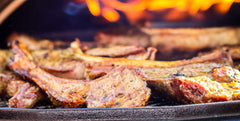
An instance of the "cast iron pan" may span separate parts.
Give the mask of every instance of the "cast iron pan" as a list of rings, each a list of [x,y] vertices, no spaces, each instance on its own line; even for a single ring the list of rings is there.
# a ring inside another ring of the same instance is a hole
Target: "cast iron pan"
[[[240,101],[229,101],[227,102],[218,102],[214,103],[196,104],[185,105],[169,106],[143,107],[135,108],[91,108],[93,109],[86,108],[64,109],[23,109],[11,108],[13,109],[7,108],[0,108],[0,119],[9,120],[17,119],[20,120],[84,120],[88,119],[93,120],[194,120],[209,120],[232,119],[240,119]]]

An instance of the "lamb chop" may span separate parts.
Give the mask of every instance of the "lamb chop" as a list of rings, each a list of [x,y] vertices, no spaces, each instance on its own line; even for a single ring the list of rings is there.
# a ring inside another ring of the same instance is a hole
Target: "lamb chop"
[[[87,95],[88,95],[86,99],[87,101],[87,106],[88,108],[101,107],[136,107],[145,106],[150,96],[150,91],[151,90],[146,87],[146,82],[141,79],[145,78],[142,74],[141,70],[137,68],[131,70],[125,67],[119,67],[108,73],[108,75],[102,77],[97,79],[97,80],[90,82],[90,90]]]
[[[238,39],[236,28],[225,27],[219,28],[221,27],[217,28],[198,28],[194,29],[186,28],[163,29],[151,28],[141,28],[142,31],[150,35],[151,37],[151,42],[153,47],[157,47],[159,51],[163,51],[168,52],[166,51],[171,51],[174,49],[181,51],[193,51],[200,50],[204,48],[214,48],[219,47],[225,45],[234,45],[238,43],[239,37]]]
[[[81,60],[77,58],[75,53],[74,52],[71,48],[66,48],[68,49],[50,50],[35,50],[31,51],[31,53],[35,62],[43,69],[48,72],[58,77],[60,77],[72,79],[84,79],[85,64]],[[123,49],[129,52],[125,53],[127,52],[121,53],[127,58],[139,60],[154,60],[156,51],[156,49],[152,48],[148,48],[147,52],[146,53],[144,49],[140,47],[131,46],[133,47],[118,47]],[[0,62],[3,62],[0,66],[0,70],[4,70],[5,69],[8,63],[8,59],[12,56],[12,52],[9,50],[1,50],[0,53]],[[131,48],[136,48],[136,50],[130,50],[128,49],[133,49]]]
[[[9,63],[10,68],[12,68],[15,72],[19,74],[27,77],[34,81],[43,91],[45,91],[54,105],[63,107],[67,108],[68,107],[81,107],[85,104],[85,100],[84,98],[89,89],[89,85],[85,81],[81,80],[78,80],[64,79],[53,76],[50,74],[39,68],[36,64],[31,61],[32,60],[32,56],[30,54],[27,50],[25,46],[17,41],[13,41],[12,46],[14,55],[12,59]]]
[[[155,68],[141,68],[146,76],[148,85],[160,91],[166,93],[182,102],[187,103],[201,103],[221,101],[235,100],[239,100],[239,89],[238,85],[240,84],[240,72],[237,70],[230,67],[229,62],[224,63],[226,60],[226,55],[221,58],[217,58],[220,60],[211,61],[203,63],[196,63],[180,66],[173,67]],[[114,67],[104,66],[106,67],[99,66],[95,66],[95,71],[107,73]]]
[[[173,67],[165,67],[161,68],[157,67],[151,68],[142,68],[143,71],[147,78],[147,80],[155,80],[159,78],[163,78],[176,74],[181,73],[179,74],[184,75],[188,77],[191,77],[203,75],[207,75],[213,68],[217,67],[228,66],[232,66],[228,63],[230,62],[223,62],[225,61],[224,59],[226,58],[218,58],[219,60],[212,61],[208,62],[207,61],[202,63],[196,63],[185,65]],[[115,66],[103,66],[89,65],[86,70],[86,78],[89,79],[94,79],[105,75],[115,68],[117,67]]]
[[[187,28],[175,28],[171,29],[159,28],[150,28],[146,27],[142,28],[132,27],[116,27],[112,28],[108,28],[100,31],[96,34],[95,41],[98,45],[106,47],[106,46],[121,45],[139,45],[139,43],[142,43],[142,47],[155,47],[158,51],[156,60],[176,60],[190,58],[196,55],[199,51],[202,51],[218,47],[225,45],[235,45],[239,43],[240,37],[238,36],[240,32],[239,28],[224,27],[212,28],[193,28],[195,29]],[[131,31],[131,36],[127,33],[126,29],[127,30]],[[119,31],[122,33],[120,34],[114,31]],[[146,43],[140,42],[144,39]],[[141,35],[137,33],[144,33]]]
[[[113,47],[101,48],[94,48],[89,50],[85,52],[88,55],[95,56],[110,57],[120,57],[127,56],[131,54],[135,54],[143,52],[145,52],[144,48],[143,47],[135,46],[111,46]]]
[[[35,51],[31,52],[34,62],[36,62],[37,65],[46,71],[58,77],[66,78],[71,79],[84,79],[85,64],[79,59],[75,57],[74,51],[71,50],[73,49],[62,49],[58,50],[47,50]]]
[[[141,60],[155,60],[155,55],[157,50],[155,48],[151,47],[148,48],[147,51],[147,53],[144,48],[136,46],[112,46],[114,47],[100,48],[94,48],[89,50],[85,52],[88,55],[94,56],[111,57],[122,57],[130,59]]]
[[[15,81],[10,81],[12,82],[8,84],[8,95],[12,89],[14,85],[17,85],[17,91],[14,95],[13,97],[12,97],[8,100],[10,109],[11,108],[31,108],[37,103],[45,99],[45,95],[40,89],[40,88],[28,82],[21,81],[23,82]]]
[[[51,41],[47,40],[40,40],[38,41],[33,37],[23,34],[20,34],[15,32],[13,33],[7,38],[7,42],[10,43],[15,40],[18,40],[25,44],[27,47],[28,45],[29,50],[33,50],[48,49],[52,49],[54,48],[54,44]]]
[[[183,51],[193,51],[200,50],[206,48],[214,48],[225,45],[233,45],[237,44],[239,39],[238,34],[239,29],[237,28],[224,27],[220,28],[197,28],[193,29],[185,28],[163,29],[155,28],[150,28],[144,27],[146,28],[128,27],[117,27],[113,28],[109,28],[98,32],[95,38],[96,43],[101,46],[124,45],[142,45],[142,47],[148,47],[150,46],[155,47],[161,52],[170,52],[174,50]],[[145,43],[142,42],[144,39]]]
[[[60,77],[72,79],[84,79],[85,65],[85,63],[78,58],[75,53],[71,48],[67,48],[69,49],[53,50],[48,50],[34,51],[30,53],[32,54],[34,60],[41,68],[58,77]],[[141,60],[154,60],[156,51],[156,49],[152,48],[148,48],[147,53],[143,48],[134,46],[130,47],[117,47],[120,48],[124,51],[125,50],[129,52],[121,52],[125,57],[126,58]],[[89,52],[92,53],[93,51],[96,52],[96,50],[104,51],[107,49],[102,49],[98,48]],[[129,49],[137,48],[134,50],[129,50]],[[121,54],[115,54],[117,55],[115,56],[119,55]],[[89,51],[87,51],[88,55],[89,53],[88,54]],[[133,52],[135,53],[137,54],[133,54]]]
[[[36,64],[32,62],[32,58],[30,54],[27,50],[25,46],[17,41],[13,41],[12,46],[14,55],[9,64],[9,65],[14,71],[20,75],[27,77],[33,81],[43,90],[47,93],[50,99],[54,105],[63,107],[67,108],[80,107],[84,105],[87,100],[87,107],[123,107],[128,106],[132,107],[143,106],[145,105],[150,96],[150,90],[146,86],[146,84],[143,79],[129,69],[122,67],[123,68],[118,68],[114,71],[103,77],[92,81],[77,80],[65,79],[59,78],[52,75],[39,68]],[[108,95],[109,102],[104,99],[106,98],[93,98],[96,97],[100,97],[98,92],[102,89],[103,95]],[[109,85],[106,87],[99,87],[99,85]],[[132,90],[135,89],[133,92],[128,92],[128,90]],[[116,94],[122,93],[120,96],[116,95]],[[124,86],[125,90],[121,90]],[[107,92],[103,91],[107,89]],[[119,93],[117,91],[115,90],[119,90]]]
[[[106,30],[99,31],[95,37],[95,43],[100,47],[109,47],[118,45],[122,45],[127,46],[131,45],[143,47],[148,47],[151,45],[150,40],[150,36],[143,32],[137,27],[132,27],[134,26],[129,27],[123,26],[121,27],[110,28],[104,29]]]
[[[204,54],[194,58],[188,60],[170,61],[160,61],[142,60],[134,60],[123,58],[115,58],[97,57],[91,56],[84,54],[81,50],[79,46],[80,41],[76,41],[71,44],[71,48],[74,50],[77,55],[76,56],[84,62],[86,62],[92,64],[104,66],[110,66],[115,65],[115,66],[119,65],[130,66],[145,67],[143,68],[152,67],[172,67],[190,64],[195,63],[199,63],[214,60],[216,60],[216,58],[220,58],[226,56],[226,59],[229,59],[228,62],[232,63],[230,55],[225,51],[220,51],[218,50],[213,52],[209,54]]]
[[[36,86],[35,85],[28,82],[22,80],[18,77],[13,74],[14,73],[9,72],[8,74],[0,74],[0,93],[2,96],[3,97],[12,97],[8,100],[9,104],[9,107],[12,108],[32,108],[36,103],[45,99],[45,94]]]
[[[217,67],[213,69],[209,73],[209,75],[197,76],[193,77],[189,77],[182,75],[178,75],[170,77],[160,79],[156,80],[149,80],[147,84],[151,85],[157,89],[165,92],[179,100],[185,103],[200,103],[215,102],[220,101],[239,100],[240,98],[239,88],[240,80],[240,72],[237,70],[227,66],[222,66],[224,67]]]
[[[185,61],[193,62],[192,63],[178,64],[180,65],[169,67],[160,67],[162,66],[156,67],[142,67],[143,72],[150,78],[160,78],[175,74],[179,72],[187,76],[195,76],[204,75],[206,74],[215,67],[227,66],[231,66],[233,65],[231,57],[227,51],[218,49],[210,53],[199,54],[199,56]],[[86,78],[89,79],[93,79],[99,77],[100,77],[106,74],[116,67],[117,66],[111,65],[112,66],[107,65],[103,66],[104,65],[88,65],[86,71]],[[208,59],[205,57],[209,57]]]

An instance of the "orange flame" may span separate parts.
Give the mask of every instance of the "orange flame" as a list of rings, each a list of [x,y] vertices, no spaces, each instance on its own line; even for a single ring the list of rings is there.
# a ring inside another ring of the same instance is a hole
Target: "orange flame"
[[[88,6],[89,10],[91,13],[91,14],[95,16],[99,16],[100,14],[100,10],[99,1],[97,0],[86,0],[86,2]]]
[[[121,2],[118,0],[85,0],[90,11],[92,15],[97,16],[102,16],[109,21],[112,22],[119,20],[120,16],[118,12],[116,11],[120,11],[124,13],[130,20],[130,21],[134,21],[140,18],[141,18],[141,16],[145,15],[146,11],[158,12],[170,9],[174,9],[174,11],[170,12],[169,13],[166,17],[166,18],[175,19],[182,18],[183,14],[175,15],[169,15],[172,14],[177,14],[176,9],[180,13],[186,13],[189,15],[193,16],[202,11],[206,11],[207,10],[214,5],[216,5],[215,10],[220,13],[224,13],[228,12],[228,11],[234,2],[240,2],[240,0],[187,0],[129,0],[129,2]],[[100,5],[99,3],[101,3],[101,7]]]

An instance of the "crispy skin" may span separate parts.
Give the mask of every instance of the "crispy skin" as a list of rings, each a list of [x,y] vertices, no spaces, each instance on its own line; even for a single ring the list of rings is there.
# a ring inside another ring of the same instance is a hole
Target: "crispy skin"
[[[157,80],[149,80],[148,83],[150,85],[161,91],[163,91],[174,97],[180,101],[184,102],[185,103],[203,103],[212,102],[223,101],[234,100],[238,100],[240,99],[239,86],[240,80],[239,76],[240,72],[236,69],[232,69],[232,67],[222,66],[224,67],[219,67],[215,68],[211,71],[210,71],[208,75],[198,76],[193,77],[183,76],[179,76],[162,78],[162,79],[158,78]],[[228,81],[224,82],[222,77],[228,77]],[[227,75],[230,73],[235,73],[235,75],[231,75],[231,76]],[[216,74],[217,75],[221,76],[216,78]]]
[[[144,81],[143,80],[141,76],[135,73],[140,71],[139,70],[135,71],[129,69],[125,67],[118,67],[107,75],[96,80],[90,83],[90,87],[91,89],[88,93],[88,95],[86,99],[87,101],[87,106],[88,108],[101,107],[136,107],[145,106],[150,96],[150,89],[146,87],[146,82]]]
[[[31,108],[38,102],[42,100],[43,100],[45,95],[40,91],[39,87],[33,85],[27,82],[28,83],[24,82],[26,83],[20,84],[21,86],[16,88],[18,89],[14,96],[8,100],[9,104],[9,108]]]
[[[119,27],[109,28],[98,32],[96,36],[95,37],[95,42],[98,46],[103,47],[110,47],[116,45],[133,45],[143,47],[149,47],[151,43],[150,44],[150,39],[149,35],[148,35],[140,30],[139,28],[135,27],[127,27],[123,26],[125,27]]]
[[[159,48],[158,49],[158,51],[163,51],[168,52],[173,50],[186,51],[193,51],[200,50],[204,48],[213,48],[218,47],[224,45],[233,45],[237,44],[239,39],[237,35],[236,28],[233,28],[223,27],[221,28],[201,28],[197,29],[183,28],[166,29],[146,28],[142,28],[141,30],[151,36],[151,46]]]
[[[121,67],[117,69],[105,76],[91,82],[90,81],[76,80],[69,80],[55,77],[42,70],[34,64],[31,60],[31,56],[25,48],[25,46],[15,40],[12,46],[14,55],[9,65],[14,71],[20,75],[28,77],[32,80],[49,95],[50,99],[53,103],[53,104],[57,106],[61,106],[66,108],[77,107],[81,106],[86,102],[85,97],[88,96],[87,99],[88,107],[104,107],[104,105],[107,107],[119,107],[131,106],[129,107],[138,106],[144,106],[148,100],[150,96],[150,90],[146,87],[146,83],[142,80],[142,76],[139,76],[125,67]],[[94,90],[94,88],[101,85],[108,85],[114,89],[106,88],[102,88],[102,92],[107,89],[111,89],[106,94],[112,94],[114,90],[119,90],[119,93],[124,93],[129,89],[137,89],[131,92],[126,95],[123,100],[120,95],[113,97],[109,96],[110,104],[105,103],[105,98],[96,99],[92,97],[97,97],[100,95],[96,92],[101,90]],[[133,79],[132,82],[138,85],[133,85],[130,80],[125,80],[126,78]],[[126,91],[121,90],[124,83]],[[116,85],[121,82],[123,84]],[[118,100],[115,104],[114,100]],[[127,104],[121,104],[125,102]],[[139,74],[141,73],[136,70]],[[132,97],[136,95],[136,97]]]
[[[44,71],[37,66],[31,61],[32,57],[31,57],[30,53],[27,52],[25,46],[21,44],[16,41],[15,40],[12,44],[13,51],[14,55],[12,59],[9,63],[10,69],[11,67],[14,71],[20,75],[25,76],[29,78],[35,82],[43,91],[45,91],[54,105],[67,108],[81,107],[85,104],[85,100],[84,98],[86,93],[88,92],[89,88],[88,84],[85,81],[77,80],[64,79],[56,77]]]
[[[98,57],[90,56],[83,53],[79,47],[79,41],[76,41],[72,43],[71,46],[74,50],[77,55],[77,57],[83,61],[88,63],[92,63],[103,66],[114,65],[134,66],[141,67],[171,67],[185,65],[195,63],[201,63],[203,62],[215,60],[216,58],[220,58],[225,57],[230,60],[225,60],[232,63],[230,55],[225,51],[214,51],[213,53],[202,55],[199,56],[188,60],[170,61],[159,61],[141,60],[134,60],[123,58],[114,58]]]

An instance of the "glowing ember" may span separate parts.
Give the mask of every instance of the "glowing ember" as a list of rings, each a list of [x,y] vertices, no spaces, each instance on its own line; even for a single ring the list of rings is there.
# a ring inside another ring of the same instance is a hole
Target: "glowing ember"
[[[214,5],[215,10],[220,13],[224,14],[225,13],[230,9],[231,5],[235,2],[240,2],[240,0],[207,0],[209,1],[203,0],[128,0],[128,2],[121,2],[118,0],[85,0],[92,15],[97,16],[102,16],[109,21],[114,22],[118,20],[120,15],[117,11],[120,11],[124,13],[129,20],[133,22],[133,21],[146,17],[146,12],[159,12],[171,9],[172,11],[168,12],[170,13],[165,16],[166,19],[172,20],[177,19],[181,19],[185,16],[188,15],[193,16],[199,13],[200,12],[208,10],[208,9]]]

